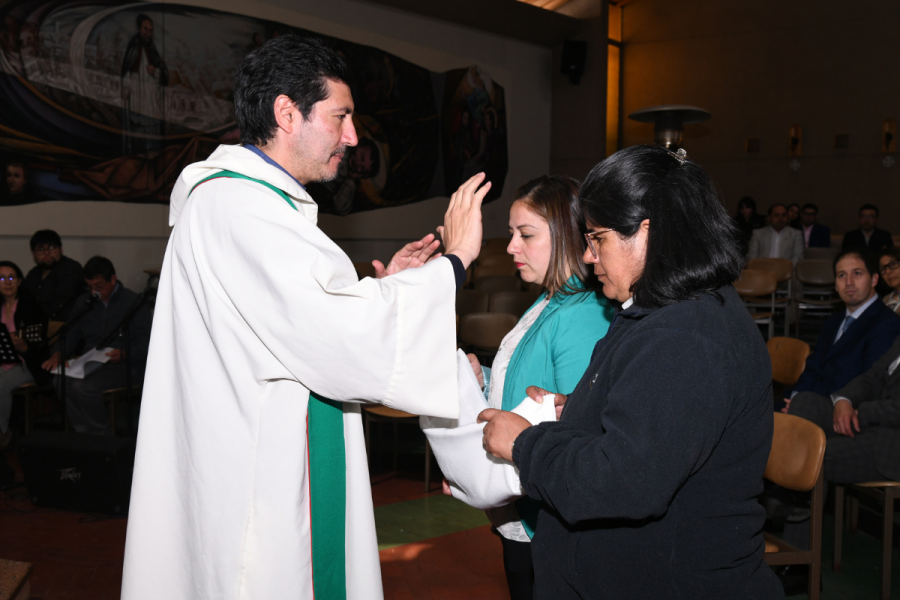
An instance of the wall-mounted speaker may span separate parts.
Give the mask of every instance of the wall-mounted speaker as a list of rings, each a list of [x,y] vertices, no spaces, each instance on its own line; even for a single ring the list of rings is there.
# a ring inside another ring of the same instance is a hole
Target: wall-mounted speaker
[[[587,46],[587,42],[576,40],[565,40],[563,46],[561,66],[561,73],[568,76],[572,84],[580,84],[580,77],[584,74]]]

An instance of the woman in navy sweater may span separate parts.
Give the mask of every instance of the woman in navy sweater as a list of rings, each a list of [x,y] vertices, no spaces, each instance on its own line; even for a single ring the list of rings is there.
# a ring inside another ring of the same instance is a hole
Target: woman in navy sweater
[[[772,440],[771,365],[760,333],[731,284],[740,276],[742,261],[737,230],[723,208],[708,174],[684,155],[653,146],[637,146],[616,153],[593,168],[581,191],[589,247],[584,256],[603,285],[604,295],[623,304],[606,337],[597,344],[586,373],[568,399],[558,394],[556,404],[563,404],[560,421],[532,426],[515,414],[491,409],[484,411],[486,449],[518,466],[524,492],[543,503],[532,548],[535,568],[535,597],[558,600],[584,598],[770,599],[783,597],[782,586],[763,560],[764,544],[761,531],[765,515],[757,501]]]

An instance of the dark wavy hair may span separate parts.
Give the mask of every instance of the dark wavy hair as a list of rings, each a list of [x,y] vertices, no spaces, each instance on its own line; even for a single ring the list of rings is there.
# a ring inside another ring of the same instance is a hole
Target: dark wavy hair
[[[344,59],[322,40],[313,37],[301,38],[293,33],[273,38],[244,57],[235,76],[234,85],[234,110],[242,144],[264,145],[274,136],[277,126],[274,114],[274,102],[279,95],[287,95],[297,106],[304,119],[309,118],[315,104],[328,97],[327,79],[350,84],[350,72]]]
[[[715,290],[740,278],[744,258],[740,250],[740,233],[721,203],[717,187],[705,171],[691,160],[679,161],[670,151],[658,146],[642,145],[620,150],[595,166],[583,184],[580,194],[586,225],[612,229],[624,238],[632,238],[638,231],[643,220],[650,220],[645,264],[641,274],[631,287],[635,303],[644,307],[661,307],[709,293],[721,298]]]
[[[563,176],[542,176],[523,184],[515,193],[516,202],[521,202],[533,212],[548,222],[551,238],[551,253],[549,267],[542,284],[548,291],[550,295],[557,294],[568,295],[585,291],[589,273],[582,257],[586,248],[586,242],[581,230],[582,217],[581,206],[578,195],[580,186],[577,180]],[[567,272],[577,277],[579,283],[575,285],[567,284],[568,279]]]
[[[833,272],[836,276],[836,267],[839,262],[848,256],[856,256],[862,261],[869,275],[879,275],[879,259],[874,254],[863,248],[849,248],[838,253],[833,260]]]

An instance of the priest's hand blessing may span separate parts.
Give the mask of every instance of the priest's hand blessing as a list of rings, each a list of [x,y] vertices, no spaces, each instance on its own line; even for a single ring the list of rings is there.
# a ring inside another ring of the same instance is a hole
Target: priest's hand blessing
[[[520,433],[532,425],[524,418],[512,412],[495,409],[486,409],[477,416],[477,423],[487,422],[484,431],[483,443],[485,450],[496,457],[512,462],[513,444]]]
[[[479,173],[471,178],[459,187],[457,191],[453,194],[444,218],[444,225],[437,229],[443,240],[446,254],[452,254],[458,257],[466,268],[476,259],[480,252],[482,240],[482,217],[481,206],[484,198],[491,188],[491,182],[485,182],[485,173]]]
[[[440,245],[440,241],[432,234],[428,234],[420,240],[408,243],[396,253],[386,267],[378,260],[372,261],[378,279],[400,272],[406,269],[420,267],[431,260],[440,257],[441,253],[434,254]]]

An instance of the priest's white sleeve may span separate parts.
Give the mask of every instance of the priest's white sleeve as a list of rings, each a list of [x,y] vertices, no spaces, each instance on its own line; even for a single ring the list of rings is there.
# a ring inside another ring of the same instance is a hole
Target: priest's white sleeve
[[[379,280],[368,278],[359,281],[351,261],[312,221],[293,209],[279,196],[255,183],[225,178],[210,181],[198,188],[189,204],[192,254],[180,260],[194,260],[202,288],[193,292],[203,303],[199,308],[217,348],[238,344],[250,345],[246,356],[254,357],[254,350],[275,356],[286,372],[261,373],[262,379],[293,378],[311,391],[334,400],[376,402],[417,414],[454,418],[458,415],[455,325],[455,278],[452,264],[447,258]],[[234,323],[243,321],[254,334],[250,340]],[[218,318],[227,312],[239,319]]]

